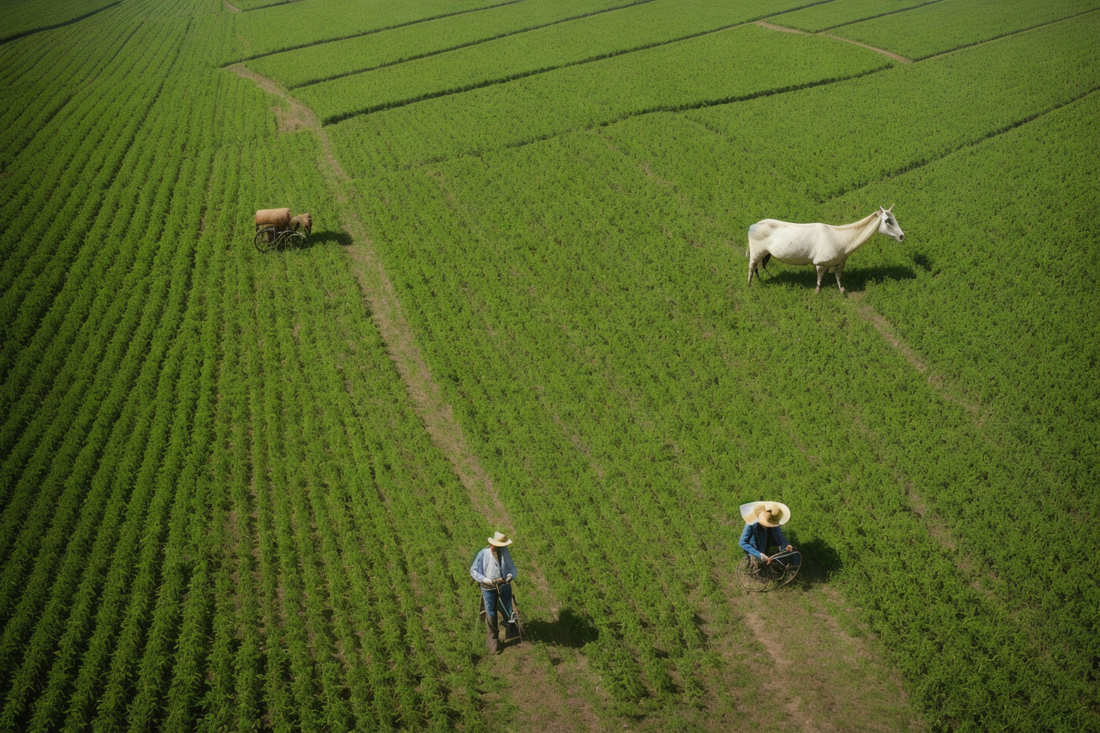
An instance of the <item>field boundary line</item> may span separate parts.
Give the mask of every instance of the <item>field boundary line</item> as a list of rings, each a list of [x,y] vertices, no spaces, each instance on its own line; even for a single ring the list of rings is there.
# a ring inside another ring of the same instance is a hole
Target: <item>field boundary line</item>
[[[930,1],[907,7],[889,11],[882,13],[820,29],[817,33],[823,33],[826,31],[872,20],[887,16],[911,11],[931,5],[936,4],[944,0],[930,0]]]
[[[492,5],[450,13],[399,23],[393,25],[350,34],[343,36],[308,42],[258,54],[243,58],[239,58],[225,65],[228,66],[246,62],[273,55],[338,41],[361,37],[431,21],[477,12],[519,3],[526,0],[505,0],[507,1]],[[290,4],[285,2],[256,8],[243,10],[244,13]]]
[[[223,4],[226,9],[232,12],[240,13],[243,12],[242,9],[230,3],[229,0],[223,0]]]
[[[1046,26],[1053,25],[1086,15],[1093,13],[1100,12],[1100,8],[1092,8],[1094,9],[1084,11],[1068,16],[1029,27],[1008,32],[997,36],[973,43],[961,45],[949,50],[943,51],[927,56],[917,58],[915,61],[924,61],[933,59],[948,55],[964,49],[972,48],[991,43],[1013,36],[1027,33]]]
[[[627,49],[605,53],[566,63],[523,72],[450,89],[427,93],[416,97],[366,108],[325,118],[323,124],[327,125],[339,123],[355,117],[407,106],[420,102],[453,95],[510,82],[534,76],[623,56],[685,41],[704,36],[754,24],[753,22],[739,22],[733,24],[694,33],[672,39],[645,44]]]
[[[831,34],[823,34],[814,34],[825,37],[852,44],[875,52],[881,54],[905,64],[911,64],[915,62],[910,59],[886,50],[868,45],[863,43]]]
[[[875,52],[881,54],[905,64],[910,64],[914,61],[907,58],[891,52],[859,42],[824,32],[812,33],[798,29],[781,26],[761,21],[757,21],[755,24],[763,28],[788,33],[828,38],[856,45]]]
[[[515,149],[576,133],[587,132],[619,123],[626,120],[651,114],[666,113],[676,113],[753,100],[856,79],[893,68],[892,64],[867,70],[848,76],[825,79],[781,88],[764,90],[748,94],[716,99],[712,99],[672,106],[657,106],[628,113],[621,116],[582,127],[576,127],[478,151],[439,156],[411,163],[403,163],[389,170],[407,170],[412,168],[471,157],[479,157],[490,152]]]
[[[121,4],[122,0],[118,0],[108,5],[75,18],[52,25],[26,30],[7,37],[0,38],[0,45],[33,35],[39,33],[60,28],[77,23],[88,18],[117,6]]]
[[[526,33],[539,30],[568,22],[585,19],[599,15],[644,5],[657,0],[637,0],[631,3],[564,18],[554,21],[468,42],[451,47],[423,53],[372,67],[351,71],[329,77],[310,81],[288,87],[293,90],[376,70],[435,56]]]
[[[862,185],[829,193],[819,198],[813,199],[814,203],[821,204],[830,202],[884,181],[933,164],[965,150],[979,145],[986,141],[1003,135],[1080,101],[1100,90],[1100,82],[1084,92],[1066,101],[1007,124],[973,140],[965,142],[934,157],[921,160],[884,174]]]

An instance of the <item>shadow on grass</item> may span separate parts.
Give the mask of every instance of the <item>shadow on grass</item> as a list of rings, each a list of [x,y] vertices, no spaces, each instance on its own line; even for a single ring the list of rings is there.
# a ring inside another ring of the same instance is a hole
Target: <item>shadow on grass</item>
[[[529,620],[524,622],[524,629],[529,640],[569,648],[580,648],[597,640],[599,633],[597,629],[584,617],[569,609],[562,609],[556,621]]]
[[[893,266],[859,268],[855,267],[846,269],[842,275],[842,283],[847,292],[859,292],[864,291],[868,283],[879,283],[889,280],[910,280],[916,278],[916,274],[910,266]],[[787,269],[770,276],[765,275],[761,282],[794,285],[811,289],[816,288],[817,282],[816,270],[810,267],[796,269]],[[822,291],[827,288],[836,289],[835,274],[826,273],[822,280]],[[923,263],[928,261],[918,255]]]
[[[842,567],[842,562],[838,553],[830,546],[818,538],[804,544],[797,545],[797,549],[802,553],[803,565],[797,577],[792,581],[791,586],[806,589],[815,585],[828,583],[832,578]]]
[[[317,246],[327,244],[338,244],[342,246],[350,246],[353,242],[351,236],[342,230],[326,230],[312,233],[304,244],[293,249],[304,250]]]

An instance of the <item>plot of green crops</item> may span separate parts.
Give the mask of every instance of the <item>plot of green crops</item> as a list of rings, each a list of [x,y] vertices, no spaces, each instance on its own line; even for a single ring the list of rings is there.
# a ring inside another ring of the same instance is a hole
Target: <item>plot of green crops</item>
[[[808,215],[814,203],[922,164],[1081,97],[1097,87],[1100,76],[1100,14],[1089,14],[1074,22],[1045,27],[954,54],[831,85],[739,103],[687,111],[681,117],[643,116],[603,129],[616,144],[647,159],[656,174],[692,191],[718,214],[732,218],[729,225],[743,228],[765,216],[783,219]],[[860,208],[865,215],[876,205],[890,206],[893,200],[866,200]]]
[[[1011,729],[1019,716],[1030,715],[1038,731],[1064,719],[1081,728],[1089,723],[1088,657],[1068,674],[1040,650],[1057,635],[1034,641],[1031,599],[1041,597],[1040,606],[1061,596],[1043,589],[1058,584],[1090,604],[1096,594],[1080,583],[1093,569],[1035,563],[1045,547],[1005,570],[1026,567],[1036,574],[1023,601],[1012,598],[1012,583],[993,584],[985,559],[1007,562],[1027,544],[1013,533],[1030,529],[1004,507],[1024,495],[1013,486],[1014,471],[1041,456],[1002,430],[977,427],[968,409],[948,400],[862,317],[855,301],[813,292],[812,273],[744,288],[743,227],[734,241],[726,235],[730,225],[696,203],[696,196],[599,132],[588,132],[423,167],[388,178],[366,204],[379,235],[374,238],[422,340],[426,359],[494,476],[519,522],[555,526],[560,537],[591,536],[595,552],[621,579],[643,577],[653,564],[687,568],[695,546],[734,547],[723,520],[765,486],[799,511],[796,542],[815,543],[842,556],[845,595],[861,605],[872,628],[886,640],[932,722],[981,720],[983,729]],[[959,488],[970,505],[954,536],[976,550],[971,534],[1014,538],[1001,556],[977,555],[976,567],[963,567],[958,553],[932,536],[935,520],[913,512],[910,495],[945,497],[944,487]],[[634,537],[677,537],[679,558],[646,558],[639,570],[609,538],[622,534],[624,516]],[[889,260],[885,273],[911,288],[920,283],[916,262]],[[1091,553],[1096,537],[1085,522],[1073,524],[1069,538]],[[937,320],[954,311],[949,292],[923,305]],[[840,216],[860,201],[844,200],[816,207],[812,216]],[[974,179],[947,182],[981,191],[989,165],[972,165]],[[1064,632],[1070,648],[1089,648],[1085,625]],[[911,252],[922,228],[902,217]],[[1031,148],[1024,171],[1044,162],[1041,145]],[[661,143],[689,154],[690,141],[674,137]],[[561,598],[583,603],[562,578]],[[764,187],[771,171],[758,167],[756,185]],[[571,510],[584,518],[583,528],[568,524]],[[633,598],[651,597],[623,579]],[[1072,602],[1058,620],[1082,611]],[[681,577],[661,575],[678,591]],[[615,507],[597,515],[589,506]],[[1081,144],[1063,153],[1080,157]]]
[[[323,119],[330,122],[356,114],[526,76],[534,73],[624,53],[734,25],[759,16],[775,4],[758,0],[747,3],[730,0],[658,0],[652,2],[576,20],[407,63],[346,77],[300,90],[297,95]]]
[[[813,4],[801,9],[779,15],[769,20],[775,24],[812,32],[818,32],[842,25],[897,12],[938,0],[833,0],[830,2]]]
[[[275,52],[368,33],[513,2],[518,0],[464,0],[460,3],[450,0],[416,0],[412,2],[390,2],[386,0],[308,0],[277,5],[239,14],[226,14],[226,23],[231,23],[238,40],[238,49],[232,60],[242,60]]]
[[[249,67],[262,74],[273,78],[290,88],[363,71],[508,35],[634,3],[640,0],[526,0],[521,3],[510,4],[424,22],[358,37],[312,46],[262,58],[249,63]]]
[[[1005,36],[1100,8],[1100,0],[1055,0],[1044,2],[1029,0],[944,0],[937,3],[835,29],[835,34],[890,51],[915,60]],[[1087,21],[1082,19],[1069,21],[1063,27]]]
[[[726,30],[676,43],[395,109],[358,117],[328,128],[342,162],[363,173],[379,166],[396,167],[520,143],[606,123],[642,112],[713,104],[865,73],[892,63],[879,54],[829,39],[778,33],[752,25]]]

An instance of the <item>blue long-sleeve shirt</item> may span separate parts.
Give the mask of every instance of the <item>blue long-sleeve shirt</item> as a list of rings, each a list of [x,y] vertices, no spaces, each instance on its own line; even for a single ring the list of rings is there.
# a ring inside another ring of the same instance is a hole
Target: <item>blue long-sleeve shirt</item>
[[[739,541],[739,546],[751,555],[760,559],[763,552],[767,551],[769,530],[777,546],[785,549],[789,543],[787,539],[779,527],[769,528],[757,522],[745,526]]]
[[[499,548],[500,560],[494,557],[490,547],[484,547],[476,556],[470,569],[471,576],[480,583],[490,585],[494,580],[512,575],[513,579],[518,576],[518,572],[511,558],[507,548]]]

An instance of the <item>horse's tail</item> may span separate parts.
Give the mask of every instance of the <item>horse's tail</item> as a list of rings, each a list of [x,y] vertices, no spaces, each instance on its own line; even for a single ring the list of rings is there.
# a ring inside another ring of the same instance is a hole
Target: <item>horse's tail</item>
[[[745,257],[749,257],[751,253],[751,241],[753,233],[757,226],[757,224],[752,224],[748,229],[748,242],[746,246]]]

